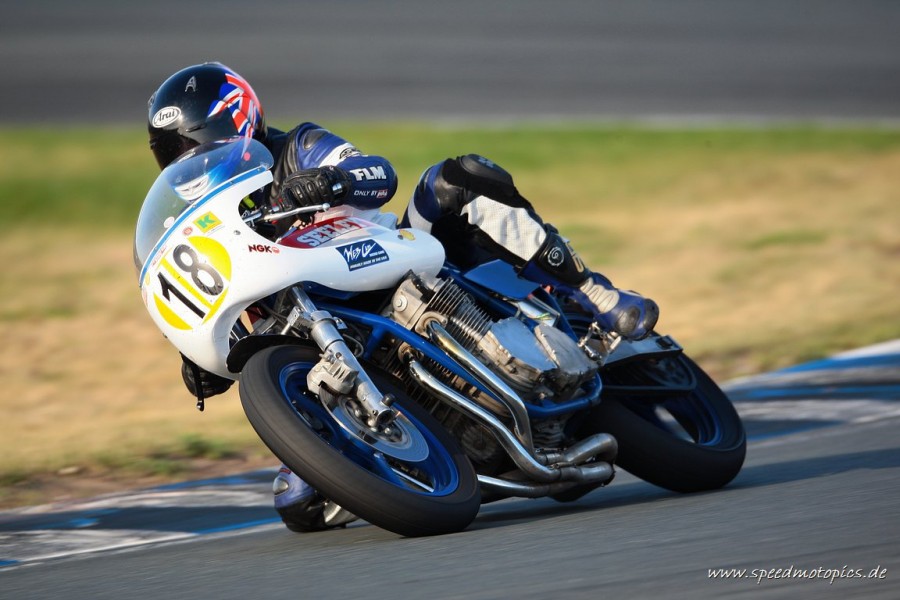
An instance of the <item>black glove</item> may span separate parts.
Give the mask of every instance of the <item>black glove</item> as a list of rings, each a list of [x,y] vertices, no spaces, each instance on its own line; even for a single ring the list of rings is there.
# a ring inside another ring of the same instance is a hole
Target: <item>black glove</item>
[[[224,378],[201,368],[194,363],[189,359],[182,355],[183,362],[181,371],[184,382],[189,392],[200,400],[204,398],[224,393],[229,389],[234,382],[230,379]],[[203,395],[198,394],[197,380],[201,383],[199,390]]]
[[[302,207],[324,203],[328,203],[333,206],[341,203],[342,199],[347,196],[352,186],[352,182],[348,172],[338,167],[328,166],[324,167],[301,170],[292,174],[285,179],[282,185],[282,196],[296,207]]]

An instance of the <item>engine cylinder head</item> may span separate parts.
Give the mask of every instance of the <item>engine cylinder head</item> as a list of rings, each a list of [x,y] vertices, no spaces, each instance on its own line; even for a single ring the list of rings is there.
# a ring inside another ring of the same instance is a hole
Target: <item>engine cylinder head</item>
[[[492,321],[484,311],[476,304],[468,293],[451,281],[447,280],[411,275],[401,283],[394,296],[391,307],[391,317],[406,328],[422,332],[427,319],[425,315],[440,315],[447,331],[464,346],[469,350],[473,349],[490,328]]]

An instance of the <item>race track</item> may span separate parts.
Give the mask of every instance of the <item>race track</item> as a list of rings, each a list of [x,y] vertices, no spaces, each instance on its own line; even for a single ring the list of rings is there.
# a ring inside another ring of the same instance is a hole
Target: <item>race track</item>
[[[612,485],[568,506],[545,500],[511,500],[485,506],[467,532],[437,538],[405,539],[360,522],[342,531],[297,536],[280,527],[270,505],[270,473],[254,473],[80,503],[0,513],[0,600],[139,598],[537,598],[856,597],[894,599],[900,596],[900,348],[889,346],[865,355],[843,357],[728,385],[751,434],[746,465],[734,483],[721,491],[690,496],[668,493],[620,472]],[[105,0],[20,2],[0,0],[1,125],[118,124],[143,127],[147,96],[172,70],[201,60],[220,59],[250,78],[274,121],[378,118],[477,119],[491,124],[509,119],[634,119],[644,121],[857,121],[898,123],[900,107],[900,4],[885,1],[727,0],[544,1],[427,3],[411,0],[314,2],[210,0],[140,3]],[[744,577],[710,577],[713,569],[747,569]],[[808,577],[775,578],[796,571]]]
[[[146,121],[146,100],[162,81],[179,68],[206,60],[221,60],[251,80],[270,119],[283,125],[303,119],[327,123],[335,118],[505,121],[511,119],[631,119],[655,121],[765,120],[898,121],[900,111],[900,4],[881,0],[628,0],[520,0],[510,1],[456,0],[450,5],[429,0],[364,1],[212,0],[135,2],[42,0],[37,2],[0,0],[0,81],[0,124],[116,123],[142,127]]]
[[[63,597],[74,600],[120,597],[124,589],[131,598],[231,598],[278,597],[323,598],[594,598],[602,596],[683,598],[738,597],[896,598],[900,592],[900,454],[900,342],[727,385],[751,435],[746,465],[736,480],[722,491],[683,496],[656,488],[621,472],[611,485],[567,506],[548,500],[509,500],[484,506],[473,525],[463,533],[433,538],[405,539],[361,522],[342,530],[297,536],[283,528],[272,511],[269,487],[271,473],[251,473],[229,479],[168,487],[74,504],[0,513],[0,597],[12,599]]]

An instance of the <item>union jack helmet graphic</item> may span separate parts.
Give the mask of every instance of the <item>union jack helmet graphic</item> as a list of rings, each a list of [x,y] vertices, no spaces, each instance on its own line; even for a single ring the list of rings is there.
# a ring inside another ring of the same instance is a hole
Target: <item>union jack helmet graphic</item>
[[[236,136],[252,137],[261,140],[266,139],[267,131],[263,112],[256,95],[249,83],[233,70],[218,62],[209,62],[184,68],[170,76],[151,97],[148,103],[148,126],[150,146],[161,169],[189,150],[204,143]]]

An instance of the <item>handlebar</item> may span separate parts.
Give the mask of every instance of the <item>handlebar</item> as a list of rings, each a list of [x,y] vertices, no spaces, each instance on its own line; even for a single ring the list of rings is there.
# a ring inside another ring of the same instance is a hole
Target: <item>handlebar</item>
[[[323,211],[328,210],[332,205],[328,203],[324,203],[317,205],[312,205],[304,207],[300,207],[286,211],[281,212],[267,213],[263,210],[259,209],[247,214],[243,218],[244,222],[249,224],[260,219],[267,222],[276,221],[291,216],[304,213]],[[343,184],[339,182],[332,185],[332,194],[336,199],[344,196],[349,189]]]
[[[260,220],[268,222],[276,221],[287,217],[299,214],[322,211],[328,210],[332,206],[328,202],[323,204],[300,207],[286,211],[265,214],[263,210],[257,210],[247,214],[243,218],[244,222],[249,224],[255,221]],[[335,187],[341,186],[336,184]]]

